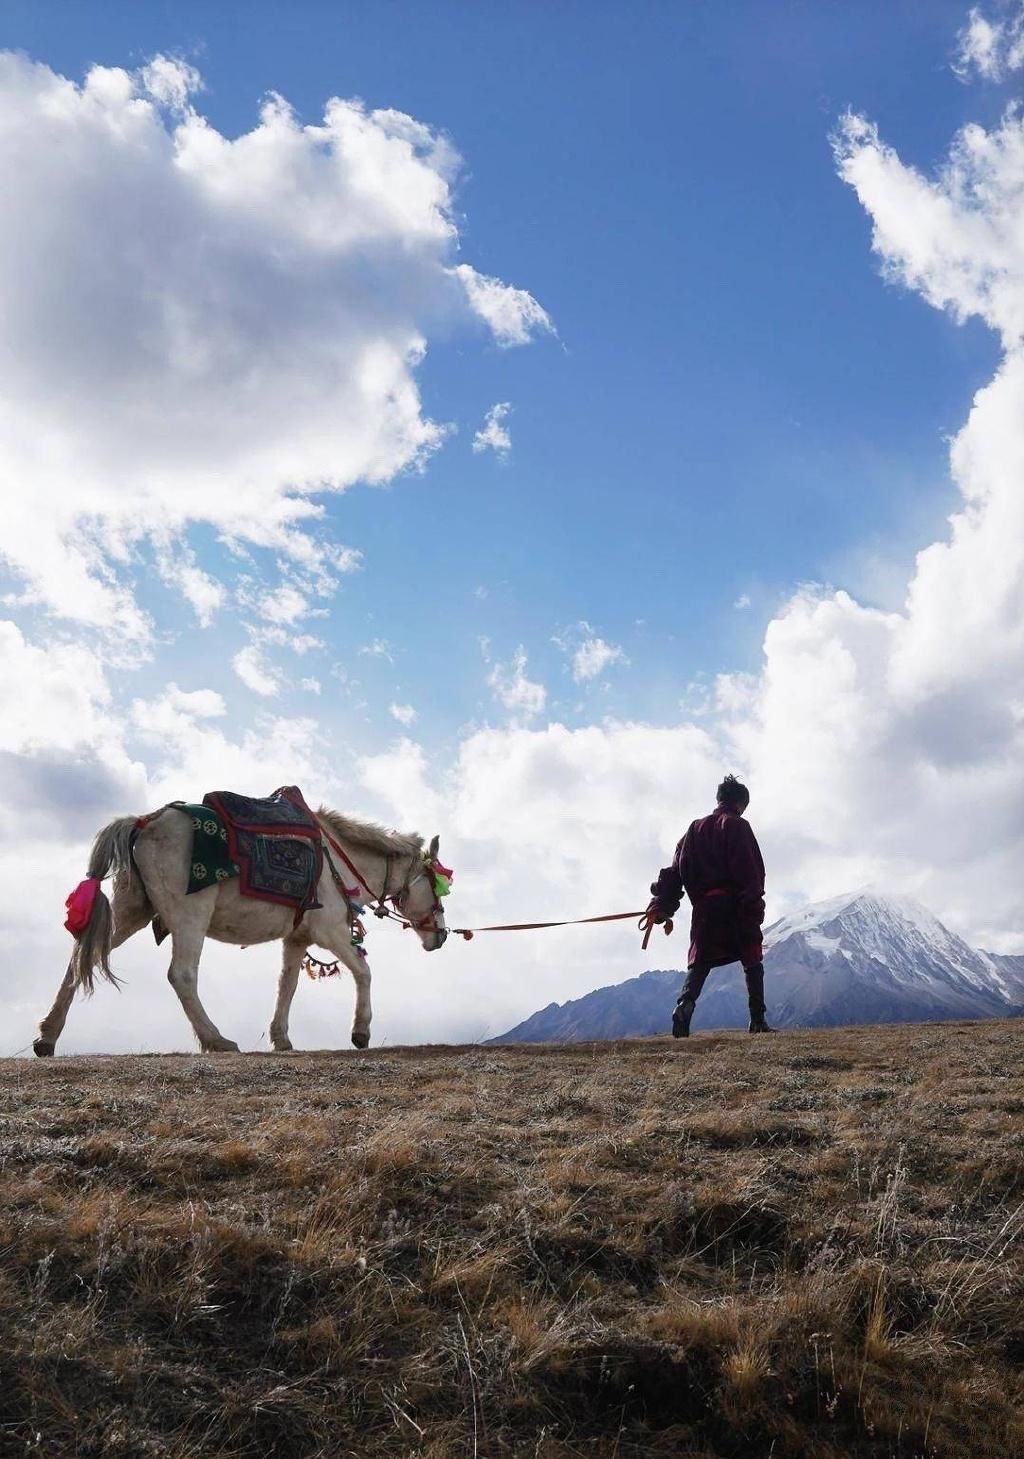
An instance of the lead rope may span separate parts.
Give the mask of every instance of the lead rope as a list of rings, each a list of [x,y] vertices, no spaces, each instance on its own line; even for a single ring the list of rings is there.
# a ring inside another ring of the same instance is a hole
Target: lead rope
[[[514,924],[495,924],[473,929],[453,927],[452,932],[468,941],[477,933],[528,930],[540,930],[568,926],[593,924],[638,919],[638,927],[644,934],[642,948],[646,951],[654,925],[652,910],[650,906],[641,913],[635,911],[558,921],[545,921]],[[670,918],[662,924],[667,935],[671,934],[674,926]]]

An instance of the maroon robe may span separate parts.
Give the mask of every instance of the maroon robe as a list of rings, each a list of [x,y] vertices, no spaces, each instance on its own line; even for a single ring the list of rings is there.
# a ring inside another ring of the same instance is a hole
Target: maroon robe
[[[737,813],[720,805],[709,815],[693,822],[679,843],[671,866],[663,869],[653,887],[656,913],[661,921],[673,915],[679,907],[684,889],[692,908],[688,966],[716,967],[740,960],[746,968],[762,962],[765,867],[752,827]]]

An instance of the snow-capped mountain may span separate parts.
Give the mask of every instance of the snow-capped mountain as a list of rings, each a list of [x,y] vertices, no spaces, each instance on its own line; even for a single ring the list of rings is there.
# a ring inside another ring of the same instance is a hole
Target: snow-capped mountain
[[[973,949],[918,903],[868,890],[819,902],[765,930],[766,997],[770,1022],[781,1027],[980,1018],[1024,1013],[1024,956],[1001,956]],[[580,999],[541,1010],[494,1042],[541,1041],[623,1037],[666,1032],[682,978],[679,971],[657,971],[597,990]],[[712,972],[696,1010],[693,1029],[745,1026],[748,1017],[742,970],[737,966]]]

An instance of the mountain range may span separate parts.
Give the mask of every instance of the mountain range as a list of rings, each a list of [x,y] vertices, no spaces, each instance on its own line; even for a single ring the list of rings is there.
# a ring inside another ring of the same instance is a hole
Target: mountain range
[[[1024,1013],[1024,955],[999,955],[975,949],[945,926],[919,903],[869,890],[829,899],[773,924],[765,933],[765,981],[769,1021],[778,1028],[1016,1016]],[[657,970],[599,989],[564,1004],[549,1004],[491,1043],[570,1041],[640,1036],[667,1032],[683,975],[679,970]],[[697,1007],[692,1030],[745,1027],[748,1017],[742,971],[738,965],[712,972]]]

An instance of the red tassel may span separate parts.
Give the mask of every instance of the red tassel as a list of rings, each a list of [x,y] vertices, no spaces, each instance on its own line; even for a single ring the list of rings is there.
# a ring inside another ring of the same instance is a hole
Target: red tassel
[[[65,904],[67,915],[63,926],[77,939],[87,927],[91,917],[96,897],[101,885],[100,878],[89,878],[82,881],[68,897]]]

